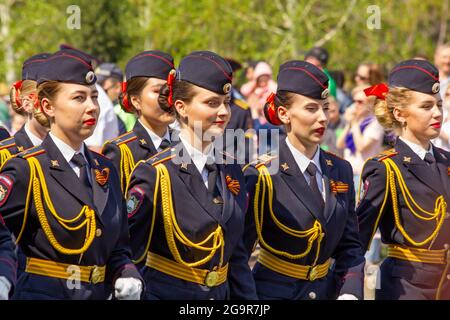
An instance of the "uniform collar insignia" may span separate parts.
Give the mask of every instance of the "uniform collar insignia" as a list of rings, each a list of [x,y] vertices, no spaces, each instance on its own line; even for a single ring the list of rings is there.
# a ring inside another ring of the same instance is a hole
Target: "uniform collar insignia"
[[[324,160],[326,161],[327,166],[333,166],[333,164],[332,160],[328,159]]]
[[[288,164],[286,162],[282,164],[281,166],[285,172],[286,171],[290,168],[289,167]]]
[[[54,167],[59,167],[59,163],[58,160],[51,160],[51,165]]]
[[[404,156],[403,161],[406,162],[410,163],[411,161],[411,157]]]

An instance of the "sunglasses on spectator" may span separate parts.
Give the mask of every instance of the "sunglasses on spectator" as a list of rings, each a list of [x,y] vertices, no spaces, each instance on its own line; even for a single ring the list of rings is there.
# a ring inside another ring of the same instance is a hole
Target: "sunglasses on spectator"
[[[362,80],[368,80],[368,77],[365,77],[359,74],[356,74],[356,76],[354,76]]]

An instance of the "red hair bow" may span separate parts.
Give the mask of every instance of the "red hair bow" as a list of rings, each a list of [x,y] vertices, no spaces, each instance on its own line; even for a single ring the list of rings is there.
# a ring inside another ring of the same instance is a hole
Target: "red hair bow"
[[[275,124],[273,125],[278,125],[282,124],[277,115],[277,113],[274,100],[275,100],[275,93],[272,92],[267,98],[266,101],[267,106],[266,111],[266,115],[270,123]]]
[[[169,72],[167,80],[167,84],[169,88],[169,92],[168,101],[169,106],[172,106],[173,104],[173,84],[176,77],[176,71],[173,69]]]
[[[375,96],[380,99],[385,100],[385,97],[389,90],[387,85],[383,83],[379,84],[377,84],[363,90],[365,91],[366,96]]]
[[[121,83],[121,91],[122,95],[121,104],[123,108],[126,112],[131,113],[132,111],[129,104],[127,92],[127,83],[126,81]]]
[[[13,83],[13,87],[15,88],[14,97],[15,102],[17,106],[17,107],[21,107],[22,105],[20,97],[20,93],[22,86],[22,80],[19,80]]]

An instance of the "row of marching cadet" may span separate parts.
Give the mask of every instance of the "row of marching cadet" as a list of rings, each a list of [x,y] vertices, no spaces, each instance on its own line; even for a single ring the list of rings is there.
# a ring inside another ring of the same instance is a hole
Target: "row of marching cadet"
[[[315,299],[364,300],[364,255],[378,229],[388,254],[380,268],[380,282],[375,294],[375,299],[450,299],[448,202],[450,195],[450,153],[433,145],[432,140],[439,136],[443,118],[439,73],[435,66],[426,60],[413,59],[400,62],[390,71],[387,84],[379,83],[364,89],[365,94],[375,98],[374,113],[379,124],[395,133],[394,147],[368,159],[364,165],[359,186],[354,184],[352,167],[348,161],[319,147],[327,130],[329,101],[329,77],[324,71],[306,60],[289,60],[279,67],[276,90],[267,97],[264,107],[265,118],[272,125],[282,127],[283,131],[272,149],[241,164],[235,154],[224,151],[224,145],[240,146],[240,140],[221,142],[237,101],[233,93],[233,69],[228,61],[214,52],[197,50],[185,56],[176,67],[170,54],[155,50],[138,53],[127,64],[120,99],[122,110],[138,117],[133,129],[105,143],[99,154],[84,143],[93,134],[100,117],[96,74],[90,56],[74,48],[65,48],[55,53],[34,56],[24,62],[22,78],[11,87],[11,103],[16,111],[24,113],[29,120],[12,138],[4,128],[0,132],[0,299],[107,299],[130,300],[281,299],[292,300]],[[250,268],[249,259],[257,246],[256,264]]]

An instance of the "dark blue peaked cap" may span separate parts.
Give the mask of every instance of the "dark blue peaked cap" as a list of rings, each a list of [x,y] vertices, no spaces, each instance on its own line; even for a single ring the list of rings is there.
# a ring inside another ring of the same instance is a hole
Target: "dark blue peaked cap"
[[[277,91],[286,91],[306,96],[315,99],[326,99],[329,93],[328,88],[328,76],[318,68],[312,64],[305,61],[296,60],[292,60],[281,65],[279,71],[277,81]]]
[[[404,87],[414,91],[430,94],[434,94],[438,93],[440,89],[439,72],[437,68],[431,63],[425,60],[408,60],[400,62],[391,71],[388,78],[388,83],[389,87]]]
[[[231,91],[232,75],[232,69],[229,63],[224,58],[213,52],[207,51],[194,51],[182,59],[179,65],[177,72],[176,79],[186,81],[203,88],[219,94],[225,94]]]
[[[167,80],[168,75],[171,70],[174,69],[174,61],[173,57],[169,54],[164,52],[155,50],[145,51],[140,53],[135,56],[127,63],[125,71],[127,81],[134,77],[153,77],[158,78],[163,80]]]
[[[34,55],[24,61],[22,68],[22,80],[30,80],[37,81],[38,77],[38,73],[40,68],[42,64],[51,54],[49,53],[40,53],[35,55]]]
[[[55,53],[49,57],[42,63],[37,81],[38,85],[47,81],[53,81],[90,85],[96,83],[96,77],[90,60],[85,59],[82,55],[76,55],[67,50],[62,50]]]

